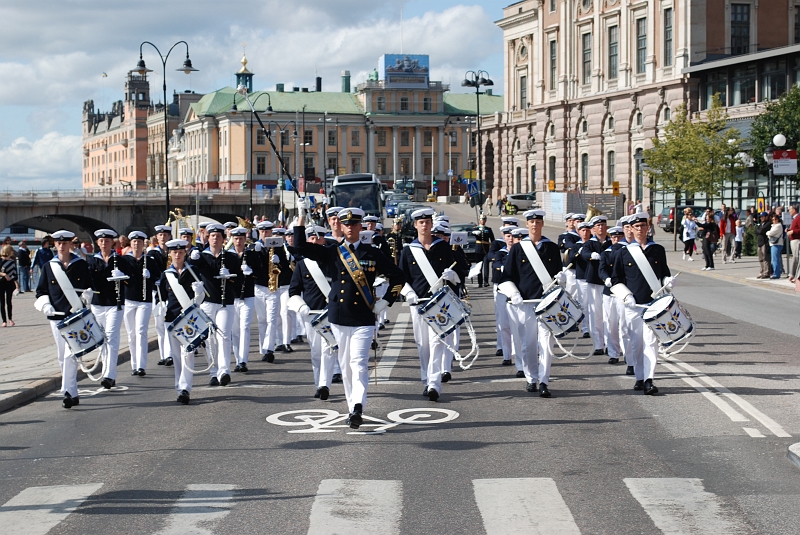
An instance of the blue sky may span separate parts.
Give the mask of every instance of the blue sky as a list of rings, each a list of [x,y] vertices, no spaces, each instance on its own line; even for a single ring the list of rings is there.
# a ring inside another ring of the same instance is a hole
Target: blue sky
[[[174,70],[180,67],[184,53],[176,48],[167,65],[167,91],[191,89],[201,93],[234,84],[233,73],[238,69],[244,41],[256,89],[274,89],[275,83],[312,88],[316,74],[322,76],[324,91],[339,90],[341,70],[350,69],[354,84],[364,80],[382,53],[400,53],[400,9],[403,13],[403,53],[430,54],[432,79],[450,83],[452,91],[461,92],[460,82],[466,69],[488,70],[498,88],[502,87],[502,32],[494,24],[507,3],[442,0],[425,1],[369,0],[240,0],[234,5],[208,0],[140,0],[132,4],[99,0],[39,0],[0,5],[3,29],[0,33],[0,189],[80,188],[80,143],[82,103],[90,99],[107,111],[112,101],[121,99],[125,74],[137,64],[139,43],[149,39],[163,49],[180,39],[189,41],[191,58],[199,72],[189,77]],[[156,71],[150,76],[153,99],[160,100],[161,73]],[[158,59],[153,49],[145,48],[143,56],[149,67],[155,69]]]

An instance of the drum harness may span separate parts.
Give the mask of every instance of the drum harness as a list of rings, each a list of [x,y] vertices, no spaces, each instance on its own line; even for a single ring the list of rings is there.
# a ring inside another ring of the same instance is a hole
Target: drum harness
[[[476,333],[468,316],[464,322],[469,333],[472,346],[469,352],[466,356],[462,357],[457,348],[452,347],[448,342],[447,337],[440,338],[447,349],[457,361],[460,367],[464,370],[469,369],[473,364],[479,355],[479,348]],[[446,284],[441,277],[436,277],[435,272],[424,252],[424,247],[411,245],[410,249],[413,256],[430,286],[429,292],[433,295],[437,290]],[[465,363],[471,356],[472,358],[467,365]],[[455,261],[450,267],[451,270],[456,264]],[[426,298],[419,301],[426,301],[431,298]],[[467,309],[471,308],[465,304]]]
[[[182,310],[186,310],[192,304],[192,300],[181,285],[178,279],[173,273],[166,271],[165,276],[170,287],[181,305]],[[202,345],[208,364],[207,369],[199,370],[189,367],[186,358],[188,352],[181,350],[181,356],[182,362],[186,369],[194,375],[206,373],[213,367],[215,363],[214,356],[203,343]],[[211,321],[209,327],[209,337],[216,335],[217,326]],[[189,270],[193,277],[196,275],[190,270]],[[184,267],[188,269],[188,263]]]
[[[73,286],[66,273],[60,263],[53,262],[51,266],[53,274],[67,299],[70,303],[72,313],[76,312],[84,308],[82,301],[77,294],[77,290]],[[100,350],[94,364],[89,368],[86,367],[81,357],[71,355],[77,362],[82,372],[86,374],[89,379],[95,382],[99,381],[103,377],[103,372],[97,378],[91,374],[102,364],[104,370],[107,366],[106,349],[106,343],[100,345]]]

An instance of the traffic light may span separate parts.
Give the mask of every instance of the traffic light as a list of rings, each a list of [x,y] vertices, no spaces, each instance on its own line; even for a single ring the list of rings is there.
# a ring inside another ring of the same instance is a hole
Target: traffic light
[[[278,180],[278,189],[280,190],[284,190],[285,186],[284,179],[283,177],[279,177]]]

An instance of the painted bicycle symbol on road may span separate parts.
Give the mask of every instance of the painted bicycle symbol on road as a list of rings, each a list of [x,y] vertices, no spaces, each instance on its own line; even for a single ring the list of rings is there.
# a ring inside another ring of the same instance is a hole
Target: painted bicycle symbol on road
[[[106,393],[111,392],[118,392],[127,391],[129,387],[122,385],[118,386],[114,385],[111,389],[106,389],[103,387],[99,387],[95,389],[78,389],[78,397],[88,397]],[[50,397],[62,397],[64,396],[61,392],[57,391],[50,394]]]
[[[345,422],[350,415],[329,409],[300,409],[273,414],[267,417],[266,422],[275,425],[293,427],[303,427],[303,429],[290,429],[287,433],[330,433],[342,428],[350,429]],[[418,408],[416,409],[402,409],[389,413],[386,420],[370,416],[364,414],[361,428],[371,428],[367,431],[351,431],[347,434],[380,434],[401,424],[420,425],[441,424],[458,418],[459,413],[453,410],[433,408]]]

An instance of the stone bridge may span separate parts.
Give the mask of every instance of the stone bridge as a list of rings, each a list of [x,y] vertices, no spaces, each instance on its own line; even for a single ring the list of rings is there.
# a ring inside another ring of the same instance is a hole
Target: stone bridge
[[[68,192],[63,191],[13,192],[0,193],[0,230],[16,224],[50,233],[63,229],[71,230],[83,239],[89,239],[95,230],[102,228],[111,228],[124,235],[134,230],[141,230],[152,236],[154,226],[167,222],[167,210],[164,192],[139,192],[123,193],[93,192],[88,190]],[[211,219],[221,222],[236,220],[237,216],[245,218],[250,216],[250,191],[231,192],[213,191],[200,192],[170,191],[170,211],[179,208],[193,219],[195,214],[199,214],[204,220]],[[273,197],[253,191],[253,213],[274,220],[280,211],[280,196],[277,191]],[[292,192],[284,192],[283,197],[289,208],[294,206]]]

